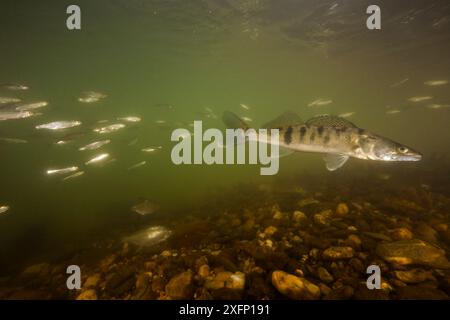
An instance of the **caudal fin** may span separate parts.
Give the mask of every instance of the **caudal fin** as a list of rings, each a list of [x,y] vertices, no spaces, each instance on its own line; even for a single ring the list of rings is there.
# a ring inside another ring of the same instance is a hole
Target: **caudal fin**
[[[232,112],[228,111],[225,111],[222,116],[222,120],[227,127],[231,129],[242,129],[246,130],[250,128],[249,127],[247,123],[238,116]]]

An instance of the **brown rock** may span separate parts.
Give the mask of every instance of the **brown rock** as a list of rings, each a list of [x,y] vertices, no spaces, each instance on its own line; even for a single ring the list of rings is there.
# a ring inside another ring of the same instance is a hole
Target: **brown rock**
[[[187,299],[192,298],[193,290],[192,282],[193,278],[192,272],[189,270],[178,274],[171,278],[169,282],[165,288],[166,294],[173,299]]]
[[[354,253],[353,248],[349,247],[329,247],[324,251],[322,255],[324,259],[330,260],[349,259],[353,257]]]
[[[396,228],[391,231],[391,235],[394,240],[410,240],[413,238],[413,234],[409,229],[405,228]]]
[[[349,213],[349,209],[347,205],[348,204],[343,203],[339,203],[337,206],[336,211],[335,211],[337,216],[345,216]]]
[[[299,300],[305,300],[318,299],[320,296],[320,288],[314,284],[303,278],[298,277],[287,273],[283,271],[274,271],[272,274],[272,283],[275,288],[282,294],[292,299]]]
[[[84,291],[79,295],[77,296],[76,300],[97,300],[97,296],[96,291],[92,289],[89,289]]]

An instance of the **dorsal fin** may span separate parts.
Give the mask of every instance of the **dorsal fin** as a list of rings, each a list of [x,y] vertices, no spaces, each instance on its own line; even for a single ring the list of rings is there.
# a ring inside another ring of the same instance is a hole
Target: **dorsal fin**
[[[295,112],[291,111],[287,111],[282,114],[276,118],[261,126],[261,128],[268,129],[276,128],[281,127],[288,125],[292,125],[303,124],[303,122],[299,116]]]
[[[306,123],[307,125],[320,126],[341,127],[350,127],[357,128],[357,126],[351,122],[346,119],[337,116],[329,115],[319,115],[309,119]]]

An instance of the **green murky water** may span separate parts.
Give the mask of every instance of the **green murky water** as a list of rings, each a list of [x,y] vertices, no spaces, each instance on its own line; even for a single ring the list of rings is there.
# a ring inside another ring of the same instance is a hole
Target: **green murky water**
[[[151,223],[177,221],[196,214],[192,207],[213,203],[229,190],[238,190],[244,182],[256,191],[262,184],[282,189],[291,185],[286,183],[304,172],[315,184],[330,178],[339,186],[339,178],[351,179],[369,194],[388,186],[393,188],[412,179],[417,187],[425,183],[446,196],[450,193],[442,173],[448,163],[427,161],[434,155],[448,155],[450,107],[449,85],[429,86],[424,81],[450,79],[450,7],[446,1],[381,1],[382,31],[369,31],[365,26],[367,2],[262,0],[194,1],[78,1],[82,14],[82,31],[68,31],[65,25],[67,1],[3,1],[0,5],[0,83],[24,83],[31,88],[25,91],[0,90],[0,96],[21,98],[25,102],[48,101],[49,105],[39,110],[43,115],[23,119],[0,121],[0,138],[25,139],[28,143],[0,142],[0,204],[11,208],[0,216],[0,273],[10,276],[28,264],[59,259],[103,239],[118,239],[127,232],[149,223],[131,211],[131,207],[146,198],[162,207]],[[280,173],[274,177],[259,176],[259,166],[205,166],[175,166],[170,159],[172,130],[201,119],[206,127],[224,128],[219,116],[227,109],[248,118],[257,126],[287,110],[294,110],[304,119],[323,113],[339,114],[354,113],[349,119],[359,126],[413,147],[423,153],[424,161],[412,164],[369,162],[351,159],[340,172],[327,172],[320,154],[296,154],[280,159]],[[103,135],[93,132],[94,128],[117,122],[117,117],[139,116],[142,120],[114,133]],[[34,129],[36,125],[59,120],[79,120],[82,126],[55,132]],[[79,166],[86,174],[63,182],[63,176],[47,176],[46,169]],[[243,208],[244,203],[230,195],[211,207],[211,215],[219,217],[224,208],[220,202]],[[105,93],[107,97],[96,103],[83,104],[77,100],[81,93],[90,90]],[[107,151],[116,161],[99,166],[84,166],[88,159]],[[112,142],[99,150],[79,152],[78,148],[104,137]],[[249,196],[244,205],[264,206],[261,198]],[[307,105],[317,99],[333,100],[329,105],[312,107]],[[157,153],[145,153],[140,150],[150,146],[163,146]],[[430,101],[410,102],[408,98],[431,95]],[[54,144],[71,133],[73,138],[66,146]],[[147,165],[131,170],[127,168],[144,160]],[[388,175],[397,178],[395,183],[382,178]],[[209,108],[217,118],[204,116]],[[352,193],[344,195],[351,202]],[[300,177],[295,183],[303,185]]]

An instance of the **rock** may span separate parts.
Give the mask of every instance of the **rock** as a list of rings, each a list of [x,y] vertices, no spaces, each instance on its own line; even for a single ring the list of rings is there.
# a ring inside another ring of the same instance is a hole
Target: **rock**
[[[328,209],[328,210],[321,211],[320,213],[315,214],[313,218],[315,223],[322,226],[326,226],[329,224],[332,217],[332,211]]]
[[[337,206],[336,210],[335,212],[337,216],[345,216],[349,213],[349,209],[347,205],[348,204],[343,203],[339,203]]]
[[[208,265],[206,264],[202,265],[198,268],[198,274],[200,278],[204,278],[208,277],[210,273],[210,269]]]
[[[27,267],[22,273],[23,277],[24,276],[41,277],[47,275],[50,271],[51,269],[49,264],[47,263],[39,263],[41,264],[37,264]]]
[[[93,288],[97,286],[99,282],[101,277],[99,273],[92,275],[87,278],[83,286],[85,288]]]
[[[351,247],[357,249],[355,248],[359,248],[361,246],[362,242],[359,236],[352,234],[348,236],[345,242]]]
[[[446,269],[450,268],[450,264],[445,255],[445,251],[428,243],[421,240],[416,239],[414,240],[404,240],[388,243],[382,243],[377,246],[376,251],[377,254],[386,261],[402,265],[407,265],[414,264],[427,266],[442,269]]]
[[[277,228],[273,226],[268,226],[270,227],[267,227],[264,231],[265,234],[270,236],[276,233],[277,232]]]
[[[322,281],[326,283],[330,283],[334,280],[332,275],[328,272],[328,270],[322,267],[319,267],[317,271],[318,276]]]
[[[324,259],[330,260],[349,259],[353,257],[354,253],[353,248],[349,247],[329,247],[324,251],[322,255]]]
[[[218,290],[224,288],[241,290],[244,289],[245,283],[245,275],[241,272],[236,272],[234,273],[226,271],[222,271],[217,273],[214,277],[212,277],[205,282],[205,287],[212,290]]]
[[[193,277],[192,272],[189,270],[180,273],[171,278],[165,288],[166,293],[170,298],[175,299],[187,299],[192,298],[193,290],[192,281],[193,283]]]
[[[352,258],[351,260],[350,258],[349,264],[356,272],[361,273],[365,271],[365,268],[363,263],[360,259],[356,258]]]
[[[320,283],[319,286],[320,290],[322,295],[326,296],[331,293],[332,289],[325,284],[324,283]]]
[[[392,241],[392,239],[388,236],[380,233],[368,232],[363,232],[363,234],[377,240],[386,241]]]
[[[293,215],[292,216],[293,221],[296,222],[300,222],[308,220],[307,216],[303,212],[299,211],[294,211]]]
[[[437,241],[437,232],[431,227],[424,223],[419,223],[415,229],[415,232],[419,238],[425,241],[432,243],[436,243]]]
[[[95,290],[93,289],[89,289],[84,291],[79,295],[77,296],[76,300],[97,300],[97,294]]]
[[[318,299],[320,296],[320,288],[314,284],[303,278],[298,277],[287,273],[283,271],[277,270],[272,273],[272,283],[275,288],[282,294],[292,299],[299,300],[305,300]]]
[[[405,228],[396,228],[391,231],[391,235],[394,240],[410,240],[413,238],[413,234],[409,229]]]
[[[411,270],[401,271],[400,270],[394,271],[394,276],[395,274],[396,278],[405,283],[418,283],[423,282],[427,280],[436,280],[433,275],[433,271],[428,271],[421,269],[416,268]]]
[[[282,212],[280,211],[276,211],[274,215],[273,214],[273,219],[278,220],[284,219],[283,218],[284,216]]]
[[[115,255],[111,255],[106,257],[100,262],[100,270],[105,273],[106,272],[107,272],[116,259],[116,257]]]
[[[326,300],[347,300],[351,298],[354,294],[354,290],[352,287],[348,286],[343,286],[333,290],[326,296],[325,297]]]
[[[408,285],[410,286],[400,287],[397,290],[399,299],[412,300],[445,300],[449,299],[449,296],[440,290],[423,285]]]
[[[227,288],[235,290],[243,290],[245,286],[245,274],[241,272],[237,272],[233,274],[232,274],[228,280],[226,281],[225,286]]]

